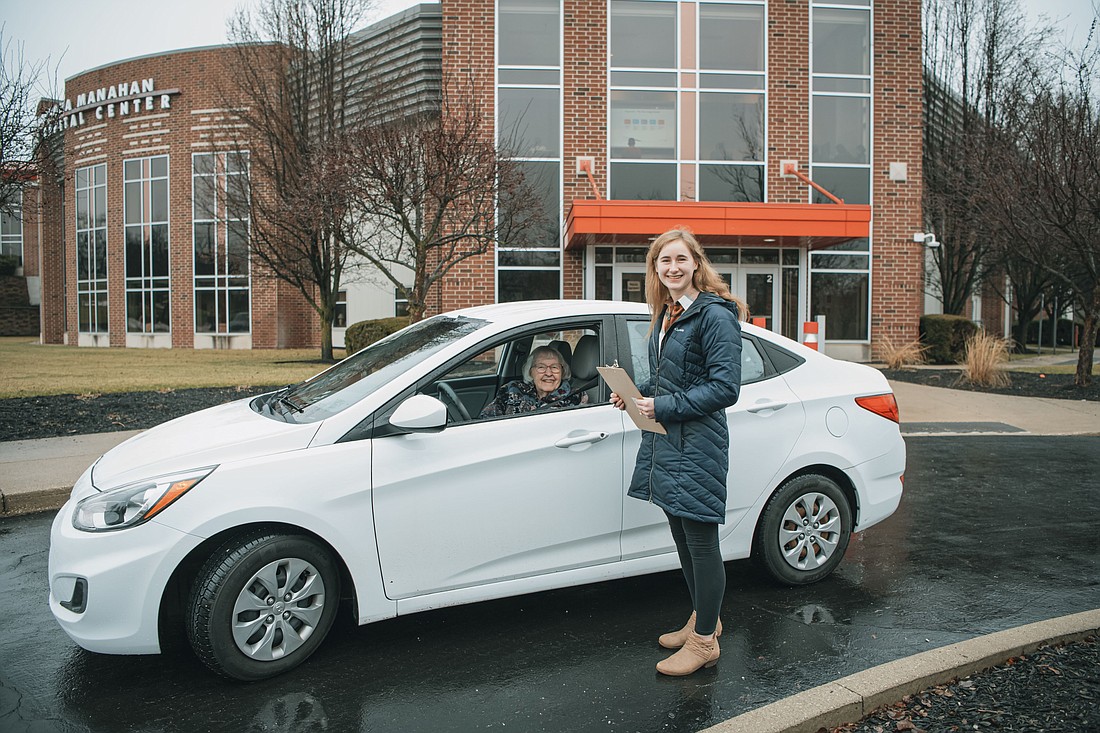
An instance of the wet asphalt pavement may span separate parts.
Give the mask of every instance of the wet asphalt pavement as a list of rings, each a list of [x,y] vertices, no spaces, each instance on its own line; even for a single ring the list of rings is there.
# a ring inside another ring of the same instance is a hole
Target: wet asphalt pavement
[[[429,612],[362,627],[340,622],[317,654],[303,666],[279,678],[246,686],[211,676],[182,646],[161,656],[113,657],[87,653],[70,642],[53,620],[46,604],[49,515],[0,520],[0,589],[6,623],[0,624],[0,731],[510,731],[694,731],[807,688],[910,654],[1021,624],[1100,607],[1100,540],[1095,519],[1100,490],[1100,437],[910,437],[904,500],[894,517],[854,538],[839,570],[823,583],[800,589],[776,588],[748,562],[729,563],[721,660],[717,667],[681,680],[659,677],[652,666],[663,657],[655,637],[680,625],[690,610],[679,574],[668,573]]]

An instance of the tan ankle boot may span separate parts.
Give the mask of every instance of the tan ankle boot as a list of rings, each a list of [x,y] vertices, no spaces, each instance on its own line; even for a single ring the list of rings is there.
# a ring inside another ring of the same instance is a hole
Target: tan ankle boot
[[[659,645],[668,649],[678,649],[684,646],[690,633],[694,632],[696,620],[696,612],[693,611],[685,626],[677,631],[664,634],[659,637]],[[722,625],[719,618],[716,626],[715,633],[716,638],[722,635]]]
[[[702,668],[715,666],[720,655],[720,648],[716,636],[712,638],[706,638],[691,631],[684,646],[678,651],[666,659],[657,664],[656,668],[659,673],[670,676],[687,676]]]

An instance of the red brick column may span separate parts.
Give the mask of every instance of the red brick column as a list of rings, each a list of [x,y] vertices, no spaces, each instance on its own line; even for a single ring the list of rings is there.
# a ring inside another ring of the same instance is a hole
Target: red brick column
[[[594,194],[587,176],[577,175],[577,157],[590,156],[595,158],[593,174],[600,196],[606,195],[608,176],[607,125],[608,107],[607,71],[609,62],[609,43],[607,21],[607,4],[588,2],[584,0],[565,0],[563,20],[563,119],[564,131],[563,160],[564,198],[562,212],[567,215],[574,199],[594,199]],[[583,296],[583,252],[579,250],[563,252],[563,289],[565,298],[579,298]]]
[[[769,53],[767,60],[769,79],[768,100],[767,200],[771,203],[806,203],[810,201],[808,188],[797,178],[780,178],[780,160],[798,160],[799,170],[809,173],[810,107],[809,2],[771,2],[768,7],[766,26]]]
[[[480,106],[488,135],[495,134],[494,80],[495,76],[495,0],[443,0],[441,4],[443,19],[443,66],[444,94],[449,83],[462,94],[474,94]],[[461,308],[495,302],[494,250],[490,248],[484,255],[469,258],[455,266],[429,294],[426,315]]]
[[[923,245],[912,241],[914,232],[923,231],[921,200],[922,174],[922,128],[921,3],[917,0],[876,0],[874,5],[873,58],[874,80],[873,106],[874,124],[872,186],[871,342],[872,347],[884,337],[902,343],[917,340],[920,315],[923,308]],[[890,163],[904,163],[907,169],[904,181],[890,179]]]

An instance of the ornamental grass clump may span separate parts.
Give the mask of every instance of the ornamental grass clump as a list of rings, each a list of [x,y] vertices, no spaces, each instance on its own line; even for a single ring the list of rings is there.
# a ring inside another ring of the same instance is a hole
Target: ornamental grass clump
[[[1010,384],[1010,377],[1005,367],[1009,359],[1009,349],[1008,342],[983,331],[980,331],[967,341],[965,367],[963,379],[973,384],[988,387],[1002,387]]]
[[[895,370],[914,365],[926,363],[926,352],[929,348],[918,340],[904,343],[897,343],[887,336],[882,338],[878,348],[880,356],[888,368]]]

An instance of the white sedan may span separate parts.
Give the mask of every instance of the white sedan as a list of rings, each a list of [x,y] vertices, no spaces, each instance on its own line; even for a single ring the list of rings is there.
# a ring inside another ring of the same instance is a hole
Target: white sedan
[[[132,438],[104,455],[84,473],[53,523],[49,564],[50,608],[65,632],[86,650],[114,654],[159,653],[162,638],[185,631],[197,655],[216,672],[245,681],[271,677],[303,662],[321,644],[343,600],[359,625],[429,609],[678,568],[678,560],[664,514],[655,506],[625,497],[640,437],[629,416],[611,406],[596,365],[619,363],[639,384],[648,378],[646,347],[649,319],[645,306],[621,302],[551,301],[490,305],[436,316],[406,328],[296,386],[181,417]],[[894,398],[885,378],[872,368],[827,357],[768,331],[744,325],[743,392],[728,413],[731,447],[726,521],[719,531],[725,560],[756,556],[777,580],[797,586],[830,574],[843,557],[850,535],[887,518],[900,503],[905,456]],[[571,368],[571,386],[589,393],[587,405],[489,418],[477,417],[503,384],[518,378],[530,350],[544,344],[557,348]]]

